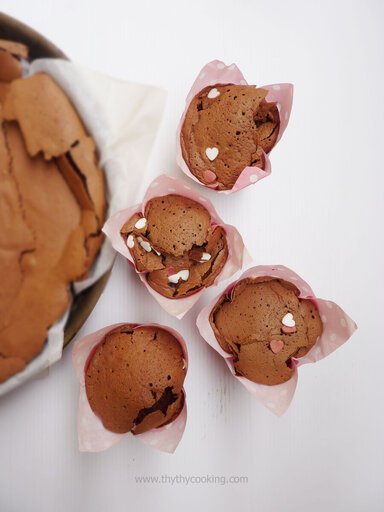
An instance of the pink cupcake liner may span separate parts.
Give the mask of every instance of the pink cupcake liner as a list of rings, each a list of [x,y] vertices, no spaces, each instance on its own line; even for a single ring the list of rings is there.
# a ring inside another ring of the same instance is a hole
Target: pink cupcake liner
[[[191,88],[186,100],[186,105],[177,130],[176,151],[176,162],[185,174],[201,185],[205,186],[223,194],[231,194],[240,190],[245,187],[257,182],[271,174],[271,165],[268,154],[264,153],[265,161],[265,170],[258,167],[249,166],[245,167],[231,190],[217,190],[216,186],[205,185],[196,178],[190,171],[182,155],[182,151],[180,141],[180,136],[182,128],[188,108],[194,96],[207,86],[212,86],[220,84],[225,84],[248,85],[243,75],[234,63],[227,67],[222,61],[214,60],[203,67]],[[277,102],[277,106],[280,116],[280,127],[278,137],[276,143],[280,140],[287,126],[289,120],[292,107],[293,93],[293,85],[288,83],[268,85],[260,87],[269,91],[266,97],[267,102]]]
[[[251,262],[251,258],[245,247],[240,233],[232,226],[224,223],[209,200],[197,192],[183,181],[164,174],[156,178],[150,185],[141,204],[133,206],[118,212],[108,219],[102,230],[110,240],[114,249],[124,256],[133,266],[149,292],[165,311],[181,320],[185,314],[198,300],[203,292],[204,288],[190,296],[178,299],[170,299],[163,296],[150,287],[146,279],[147,272],[139,272],[136,268],[133,258],[120,233],[122,226],[136,213],[144,213],[146,204],[153,198],[170,194],[182,195],[199,203],[206,208],[211,217],[212,226],[221,226],[226,232],[228,247],[228,258],[222,270],[215,280],[214,285],[230,278],[238,271]]]
[[[134,435],[129,432],[124,434],[115,433],[106,429],[99,418],[92,410],[88,402],[85,385],[85,370],[88,359],[97,345],[101,343],[107,334],[124,325],[129,325],[136,329],[142,327],[159,327],[171,333],[179,342],[182,347],[187,370],[188,368],[188,354],[185,341],[178,332],[168,327],[156,324],[135,324],[120,323],[107,326],[75,342],[72,353],[73,364],[80,384],[80,390],[78,406],[78,442],[79,450],[85,452],[98,452],[106,450],[120,441],[127,435]],[[183,408],[177,418],[172,422],[160,428],[154,429],[144,433],[135,435],[141,442],[161,451],[169,453],[173,453],[177,447],[184,433],[187,417],[187,408],[185,399]]]
[[[303,364],[314,363],[326,357],[348,340],[357,328],[355,323],[338,305],[333,302],[317,298],[309,285],[298,275],[287,267],[279,266],[256,266],[243,273],[239,279],[228,286],[225,291],[212,300],[199,314],[196,323],[201,335],[209,345],[215,349],[225,360],[231,372],[246,388],[250,393],[258,399],[261,403],[278,416],[282,415],[290,405],[296,388],[298,376],[297,368]],[[323,325],[323,333],[309,352],[302,358],[292,360],[295,366],[293,375],[290,380],[282,384],[271,386],[255,383],[244,377],[236,376],[233,361],[233,357],[222,349],[217,340],[209,321],[210,313],[220,297],[224,294],[230,297],[233,289],[238,282],[246,278],[256,278],[259,277],[275,277],[291,283],[299,289],[300,293],[299,297],[305,299],[311,299],[318,309]]]

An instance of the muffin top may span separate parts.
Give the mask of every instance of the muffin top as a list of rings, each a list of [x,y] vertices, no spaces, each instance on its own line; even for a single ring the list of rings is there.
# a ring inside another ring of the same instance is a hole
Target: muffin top
[[[200,246],[206,242],[211,227],[210,216],[207,210],[200,204],[188,198],[176,195],[167,195],[169,196],[155,198],[148,202],[145,208],[145,217],[147,220],[148,240],[159,252],[163,252],[171,254],[176,257],[183,256],[184,253],[192,249],[193,245]]]
[[[291,378],[293,371],[292,358],[299,358],[305,355],[313,346],[322,332],[322,323],[315,304],[311,300],[298,298],[299,292],[295,286],[280,279],[264,277],[260,278],[247,278],[238,282],[232,291],[231,297],[222,296],[213,309],[210,316],[210,322],[220,346],[226,351],[233,354],[236,373],[258,383],[272,385],[283,383]]]
[[[144,215],[140,214],[133,215],[121,230],[121,234],[128,246],[139,272],[148,272],[147,279],[150,286],[165,297],[175,299],[190,295],[204,287],[210,286],[222,269],[228,256],[228,249],[225,231],[220,227],[212,226],[209,212],[200,204],[184,196],[172,194],[151,199],[146,205]]]
[[[183,157],[192,174],[201,182],[206,185],[213,185],[220,190],[227,190],[232,188],[244,168],[248,166],[256,166],[264,169],[265,162],[262,151],[268,154],[276,143],[280,124],[280,118],[276,103],[266,101],[267,90],[248,85],[219,84],[205,88],[194,97],[189,105],[181,132],[180,139]]]
[[[91,355],[85,370],[86,393],[92,410],[101,420],[105,428],[116,433],[130,432],[137,434],[162,426],[174,420],[180,413],[184,403],[184,394],[182,389],[186,372],[186,363],[180,343],[171,333],[161,327],[147,326],[134,327],[128,324],[108,334]]]

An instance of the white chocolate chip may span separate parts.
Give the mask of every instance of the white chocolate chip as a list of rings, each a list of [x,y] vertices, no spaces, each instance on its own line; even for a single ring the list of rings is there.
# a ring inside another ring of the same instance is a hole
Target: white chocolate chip
[[[183,281],[187,281],[189,277],[189,270],[183,270],[178,273],[179,275]]]
[[[147,222],[145,217],[141,218],[135,223],[135,228],[137,229],[141,229],[145,227]]]
[[[127,239],[127,246],[130,250],[131,249],[134,247],[134,237],[130,234]]]
[[[189,270],[182,270],[173,275],[168,276],[168,281],[172,283],[177,284],[178,283],[180,279],[184,281],[187,281],[189,277]]]
[[[183,361],[183,365],[182,369],[184,370],[186,367],[186,362],[184,358],[182,359]]]
[[[201,257],[201,261],[200,259],[201,262],[209,261],[211,259],[211,255],[209,253],[205,252],[204,251]]]
[[[161,254],[161,253],[157,251],[157,250],[153,248],[153,250],[159,257]]]
[[[282,324],[288,327],[295,327],[295,321],[293,317],[292,313],[288,313],[283,317],[282,322]]]
[[[219,153],[219,152],[218,148],[214,147],[210,148],[209,146],[205,151],[206,155],[210,161],[214,161],[218,155]]]
[[[179,280],[179,278],[178,274],[173,274],[169,276],[168,277],[168,281],[171,283],[177,284]]]
[[[220,93],[216,88],[212,88],[209,92],[207,96],[207,97],[211,99],[215,98],[220,95]]]

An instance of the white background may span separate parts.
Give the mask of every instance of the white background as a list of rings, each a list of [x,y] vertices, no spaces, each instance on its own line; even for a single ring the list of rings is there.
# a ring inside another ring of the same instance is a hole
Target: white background
[[[163,323],[178,329],[187,340],[191,365],[186,381],[189,415],[184,438],[173,456],[157,452],[129,436],[105,454],[82,454],[77,451],[76,420],[78,385],[71,362],[70,346],[49,376],[26,385],[0,400],[0,512],[43,511],[198,510],[228,510],[274,512],[351,512],[384,510],[383,457],[384,414],[382,361],[384,356],[382,288],[383,251],[383,35],[384,10],[382,1],[347,2],[261,1],[95,1],[1,0],[0,8],[46,35],[74,61],[119,77],[159,85],[169,90],[167,109],[146,179],[164,171],[183,177],[174,162],[175,132],[187,92],[201,67],[214,58],[237,63],[250,83],[294,82],[295,90],[292,117],[285,135],[272,154],[273,176],[229,198],[209,193],[223,218],[239,228],[257,264],[286,264],[307,279],[318,296],[338,302],[360,327],[348,343],[322,362],[300,368],[297,392],[289,410],[280,420],[256,402],[228,372],[224,362],[197,334],[194,322],[198,310],[223,288],[210,290],[181,323],[161,310],[122,259],[118,256],[109,284],[78,338],[103,326],[122,321]],[[162,476],[247,476],[249,484],[136,484],[135,476]]]

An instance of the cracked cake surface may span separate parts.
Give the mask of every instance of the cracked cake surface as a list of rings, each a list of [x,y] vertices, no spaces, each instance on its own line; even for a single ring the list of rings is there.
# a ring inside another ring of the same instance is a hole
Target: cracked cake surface
[[[322,323],[315,304],[310,299],[300,299],[298,289],[290,283],[276,278],[263,277],[259,278],[246,278],[237,283],[228,297],[224,295],[217,302],[210,315],[210,324],[222,349],[233,355],[236,374],[258,383],[272,385],[283,383],[290,379],[293,373],[293,363],[291,358],[297,359],[307,354],[322,333]]]
[[[133,257],[138,272],[147,272],[147,281],[152,288],[165,297],[172,299],[176,299],[188,296],[203,288],[212,285],[224,266],[228,256],[228,247],[225,231],[221,227],[212,225],[210,215],[206,208],[194,200],[174,194],[152,198],[146,205],[144,214],[138,213],[132,216],[122,228],[121,233]]]
[[[206,87],[193,98],[188,108],[180,136],[180,140],[183,158],[192,174],[203,184],[217,187],[220,190],[230,190],[246,166],[256,166],[263,169],[265,165],[264,152],[269,153],[277,141],[280,124],[280,118],[276,103],[266,101],[267,90],[249,85],[218,84],[213,86]]]
[[[176,419],[184,406],[184,394],[182,389],[187,369],[182,347],[177,339],[168,330],[155,326],[140,326],[136,328],[128,324],[106,335],[105,339],[98,345],[90,356],[85,369],[85,380],[87,397],[93,411],[101,420],[105,428],[116,433],[130,432],[137,434],[166,425]]]
[[[94,142],[87,134],[76,112],[63,92],[48,75],[41,73],[22,79],[21,72],[6,83],[0,72],[0,215],[2,226],[0,233],[0,273],[3,285],[0,294],[0,383],[21,370],[43,349],[49,327],[55,323],[69,306],[70,298],[68,288],[71,282],[85,278],[103,239],[101,232],[106,210],[103,173],[98,166]],[[20,58],[27,58],[19,44],[0,41],[0,50],[8,52],[13,58],[17,51]]]

